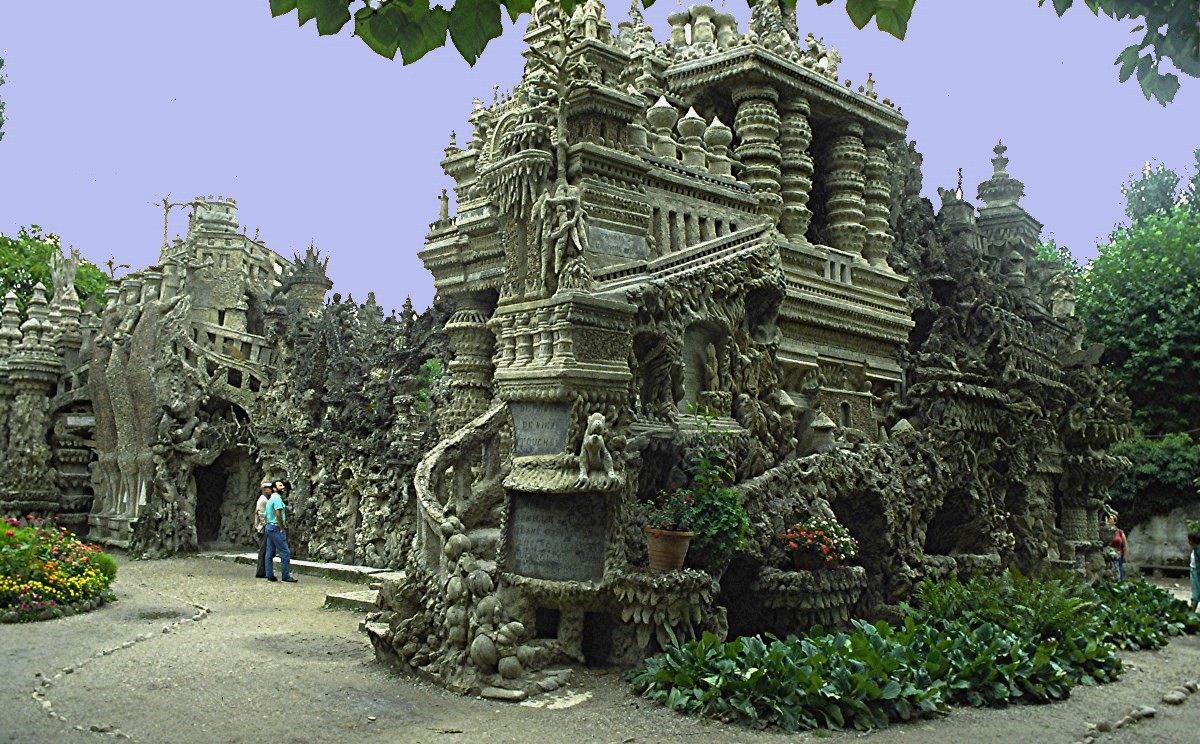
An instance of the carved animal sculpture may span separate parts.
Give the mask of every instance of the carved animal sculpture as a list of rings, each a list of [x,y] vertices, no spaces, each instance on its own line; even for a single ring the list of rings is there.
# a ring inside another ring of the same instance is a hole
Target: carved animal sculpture
[[[616,478],[613,461],[604,439],[606,427],[604,414],[596,412],[590,415],[579,456],[579,474],[576,484],[577,488],[588,485],[593,471],[603,470],[608,482]]]

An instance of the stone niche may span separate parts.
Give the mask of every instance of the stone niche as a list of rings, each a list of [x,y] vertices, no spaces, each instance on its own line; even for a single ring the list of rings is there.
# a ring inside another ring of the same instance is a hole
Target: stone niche
[[[605,539],[607,523],[607,507],[604,495],[593,493],[563,495],[515,492],[511,496],[507,528],[507,567],[509,572],[523,576],[556,581],[601,581],[604,573]]]

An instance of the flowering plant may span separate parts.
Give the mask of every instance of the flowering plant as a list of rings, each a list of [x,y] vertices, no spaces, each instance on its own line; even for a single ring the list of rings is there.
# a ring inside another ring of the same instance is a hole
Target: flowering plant
[[[116,563],[96,547],[82,543],[71,533],[54,522],[31,516],[6,519],[0,530],[0,615],[22,621],[57,617],[98,597],[112,600],[112,594],[108,588],[116,573]]]
[[[831,563],[852,558],[858,554],[859,544],[846,527],[833,518],[821,516],[816,516],[791,526],[781,536],[784,551],[788,553],[811,553]]]
[[[696,512],[693,492],[684,488],[669,492],[661,492],[654,501],[639,502],[635,507],[648,528],[671,531],[691,531]]]

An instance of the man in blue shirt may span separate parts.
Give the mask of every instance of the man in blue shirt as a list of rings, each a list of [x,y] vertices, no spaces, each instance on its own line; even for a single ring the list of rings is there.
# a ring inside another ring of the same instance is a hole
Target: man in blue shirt
[[[264,507],[266,522],[265,532],[267,540],[267,549],[265,559],[266,578],[270,581],[275,581],[273,560],[276,553],[280,557],[282,577],[283,582],[297,582],[298,580],[290,575],[290,551],[286,537],[286,507],[280,495],[286,491],[284,482],[276,482],[274,491]]]

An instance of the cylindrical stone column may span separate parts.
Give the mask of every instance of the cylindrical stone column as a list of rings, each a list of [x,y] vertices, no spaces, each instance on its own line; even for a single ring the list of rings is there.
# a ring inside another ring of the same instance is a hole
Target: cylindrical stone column
[[[780,192],[780,174],[781,152],[778,140],[780,132],[780,119],[776,107],[779,95],[771,86],[761,85],[741,88],[734,91],[733,99],[738,108],[733,126],[741,141],[736,151],[744,167],[740,178],[750,186],[752,192],[759,200],[758,212],[768,216],[773,220],[778,220],[783,202]]]
[[[840,135],[833,138],[826,152],[825,161],[826,205],[828,222],[826,230],[832,247],[861,256],[863,252],[867,230],[863,223],[866,204],[863,195],[865,184],[864,171],[867,157],[863,139],[863,127],[856,123],[843,125]]]
[[[448,365],[452,401],[450,414],[439,420],[439,430],[443,436],[451,434],[463,425],[486,411],[492,399],[491,385],[495,336],[488,326],[491,309],[485,299],[469,296],[456,299],[458,307],[446,325],[445,330],[454,347],[455,355]]]
[[[864,196],[865,204],[863,224],[866,228],[866,243],[864,247],[864,256],[873,267],[883,270],[891,271],[887,261],[894,238],[890,231],[890,188],[888,180],[888,160],[885,148],[885,141],[880,138],[868,138],[866,145],[866,152]]]
[[[780,226],[781,231],[793,241],[804,241],[812,216],[811,210],[807,207],[812,187],[813,159],[809,151],[813,136],[809,118],[810,108],[806,99],[798,97],[784,101],[780,108],[781,114],[781,193],[783,204]]]

